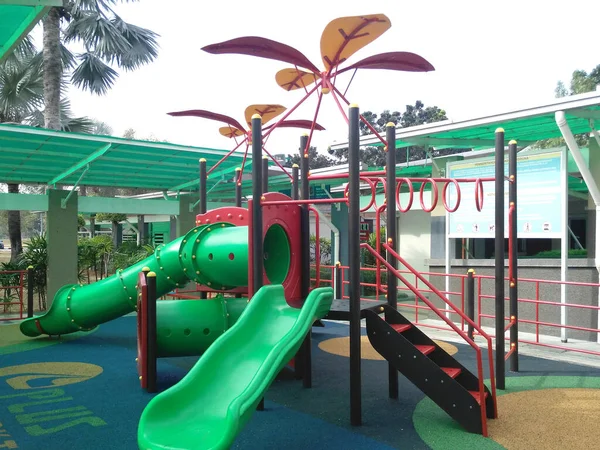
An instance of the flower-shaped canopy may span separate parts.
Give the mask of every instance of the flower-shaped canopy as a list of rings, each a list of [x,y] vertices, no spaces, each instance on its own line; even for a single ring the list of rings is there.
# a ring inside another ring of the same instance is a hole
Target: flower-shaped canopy
[[[319,97],[305,153],[308,151],[321,103],[322,95],[331,92],[344,118],[348,121],[338,97],[344,100],[346,104],[350,103],[335,85],[338,75],[350,70],[367,69],[377,69],[414,72],[424,72],[433,71],[434,67],[422,57],[414,53],[397,51],[378,54],[368,57],[348,66],[339,68],[352,55],[379,37],[391,27],[390,19],[383,14],[373,14],[338,18],[330,22],[325,28],[321,36],[320,46],[322,61],[326,69],[321,70],[297,49],[282,43],[262,37],[250,36],[237,38],[203,47],[204,51],[214,54],[242,54],[276,60],[294,65],[278,71],[275,77],[279,86],[288,91],[302,89],[306,90],[306,96],[297,103],[295,107],[285,114],[284,119],[320,87]],[[361,119],[385,144],[385,141],[361,114]],[[310,91],[306,88],[314,84]]]
[[[275,104],[254,104],[247,107],[244,112],[245,121],[247,125],[247,129],[239,122],[230,116],[210,111],[198,109],[172,112],[166,114],[176,117],[199,117],[224,123],[228,125],[219,128],[220,134],[226,137],[236,139],[237,145],[231,150],[207,172],[209,173],[216,169],[222,162],[236,150],[245,143],[246,147],[241,169],[237,181],[240,182],[249,146],[252,141],[252,116],[257,113],[261,116],[262,129],[265,133],[263,137],[267,137],[274,129],[283,127],[324,130],[322,126],[313,121],[305,120],[287,120],[281,119],[277,122],[270,125],[264,126],[269,122],[276,117],[282,114],[286,109],[284,106]],[[263,150],[275,163],[279,167],[291,178],[291,176],[271,154],[265,149],[263,140]],[[238,143],[236,137],[244,137]]]
[[[229,138],[233,138],[243,136],[251,136],[251,118],[253,114],[257,113],[261,115],[263,126],[286,110],[285,106],[272,104],[255,104],[247,107],[244,112],[245,121],[249,129],[247,129],[232,117],[222,114],[205,110],[188,110],[168,113],[169,115],[177,117],[186,116],[198,117],[225,123],[228,125],[219,128],[220,134]],[[288,127],[310,129],[313,122],[306,120],[283,120],[278,123],[267,126],[263,128],[264,131],[278,127]],[[325,128],[317,124],[315,129],[322,130]]]
[[[379,37],[391,27],[391,21],[383,14],[373,14],[338,18],[330,22],[325,28],[321,36],[320,47],[322,60],[325,67],[323,72],[298,50],[283,43],[260,37],[242,37],[206,46],[202,50],[214,54],[243,54],[281,61],[294,65],[294,67],[280,70],[276,75],[276,81],[280,86],[288,91],[301,88],[305,88],[320,79],[324,88],[332,88],[330,80],[340,74],[353,69],[378,69],[417,72],[425,72],[434,70],[433,66],[421,56],[408,52],[390,52],[374,55],[340,69],[339,66],[355,53]]]

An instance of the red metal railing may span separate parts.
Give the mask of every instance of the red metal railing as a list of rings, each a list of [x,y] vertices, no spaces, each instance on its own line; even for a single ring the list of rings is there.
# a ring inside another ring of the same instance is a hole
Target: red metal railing
[[[406,286],[423,302],[434,312],[455,332],[475,350],[477,359],[477,368],[479,387],[479,402],[481,406],[481,411],[482,431],[484,436],[487,436],[487,420],[485,398],[483,365],[481,348],[462,330],[441,311],[414,286],[413,287],[402,274],[390,264],[377,252],[367,244],[361,244],[361,247],[367,250],[377,259]],[[488,351],[489,373],[493,399],[494,399],[494,406],[496,409],[496,398],[495,375],[493,367],[492,342],[490,336],[451,302],[424,277],[420,274],[405,260],[388,245],[384,243],[384,248],[388,252],[402,264],[411,272],[418,276],[420,280],[440,298],[446,305],[452,309],[470,325],[478,331],[480,335],[486,339],[488,346]],[[497,417],[497,411],[494,411],[494,417]]]
[[[533,284],[535,293],[534,298],[520,297],[518,301],[520,305],[527,304],[534,305],[533,317],[527,317],[522,310],[517,321],[512,317],[505,317],[506,324],[504,331],[508,331],[514,323],[532,325],[535,337],[531,339],[520,337],[519,342],[529,344],[592,355],[600,356],[600,344],[598,351],[564,345],[552,344],[542,341],[545,336],[543,328],[565,329],[600,334],[600,328],[555,323],[545,320],[540,320],[541,315],[551,309],[568,308],[572,310],[585,310],[600,313],[600,307],[595,305],[584,305],[571,302],[561,303],[543,298],[542,293],[544,285],[555,286],[566,285],[572,288],[600,288],[600,283],[572,282],[565,282],[550,280],[520,278],[516,281],[522,287],[528,283]],[[421,276],[426,277],[435,282],[435,278],[456,280],[449,285],[458,284],[457,288],[446,290],[438,289],[445,297],[450,299],[462,312],[466,312],[466,274],[449,274],[434,272],[418,272]],[[496,277],[485,275],[474,275],[476,286],[475,294],[478,312],[474,318],[478,326],[482,327],[482,319],[493,319],[495,315],[483,313],[483,301],[495,299],[493,282]],[[416,296],[413,303],[398,302],[398,307],[414,309],[414,323],[420,326],[443,330],[450,330],[445,324],[437,325],[423,322],[420,312],[428,312],[432,309],[425,304],[419,304],[420,297]],[[423,283],[418,275],[408,270],[397,270],[423,295],[436,293]],[[372,302],[379,302],[381,297],[385,292],[384,283],[377,279],[376,283],[361,281],[360,286],[364,288],[369,287],[375,290],[373,297],[361,297],[361,301]],[[465,331],[467,327],[466,321],[453,308],[436,308],[442,312],[447,313],[453,321],[460,325],[461,330]],[[349,283],[346,273],[348,266],[341,266],[342,299],[349,299],[346,288]],[[328,278],[321,278],[321,285],[327,284],[334,287],[335,266],[321,265],[322,269],[326,269],[332,273]],[[376,267],[361,267],[361,273],[377,272]],[[412,291],[407,285],[399,284],[398,291]],[[504,357],[507,358],[514,352],[514,348],[510,348]],[[578,295],[571,293],[570,298],[578,297]],[[488,281],[490,285],[489,289],[484,289]],[[521,328],[520,336],[525,333]],[[492,332],[491,337],[496,338]],[[504,300],[509,300],[507,295]]]
[[[2,280],[7,282],[7,285],[0,285],[0,290],[2,294],[0,298],[1,313],[8,314],[8,317],[1,317],[0,321],[23,319],[24,307],[24,287],[27,271],[23,270],[18,270],[16,271],[0,271],[0,277]],[[10,310],[12,306],[18,306],[19,310],[17,317]],[[13,290],[16,295],[16,301],[12,300],[13,294]]]
[[[560,286],[562,285],[583,288],[596,288],[600,289],[600,284],[596,283],[576,282],[564,282],[557,280],[547,280],[524,278],[517,278],[518,285],[521,287],[521,292],[526,289],[522,287],[528,283],[535,285],[535,298],[518,298],[519,304],[534,304],[534,319],[523,318],[523,313],[521,312],[516,322],[525,324],[534,325],[535,333],[535,339],[531,340],[519,338],[518,342],[523,343],[593,355],[600,356],[600,349],[597,351],[564,345],[558,345],[541,342],[540,337],[540,327],[546,327],[573,330],[600,334],[600,326],[596,328],[556,323],[540,320],[540,306],[543,305],[554,308],[565,308],[586,310],[600,312],[600,306],[590,305],[585,305],[574,303],[564,303],[546,300],[541,300],[540,287],[546,285]],[[477,286],[477,306],[478,310],[477,319],[478,324],[481,325],[482,318],[487,318],[492,319],[496,316],[483,312],[482,300],[487,299],[495,299],[495,295],[484,293],[483,285],[486,280],[494,281],[496,277],[485,275],[475,275]],[[509,329],[516,320],[512,317],[504,317],[508,323],[504,331]],[[571,298],[576,298],[576,295],[570,295]],[[513,347],[508,352],[512,353]],[[504,300],[508,300],[507,296]]]

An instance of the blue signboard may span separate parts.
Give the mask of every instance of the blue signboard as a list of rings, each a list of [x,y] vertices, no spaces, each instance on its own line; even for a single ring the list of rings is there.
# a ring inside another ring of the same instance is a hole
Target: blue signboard
[[[319,199],[330,198],[330,185],[314,185],[310,187],[310,198],[313,199]]]
[[[567,191],[566,180],[565,155],[564,151],[538,152],[521,153],[517,159],[517,234],[519,238],[561,238],[563,234],[563,209]],[[477,211],[475,199],[475,183],[460,183],[461,201],[458,211],[448,214],[449,238],[493,238],[495,234],[495,181],[483,182],[483,206],[481,211]],[[447,178],[485,178],[494,177],[494,157],[469,161],[463,161],[447,164]],[[456,203],[456,188],[451,183],[448,187],[448,205],[451,209]],[[508,237],[508,181],[505,181],[505,232]],[[508,163],[506,159],[505,164],[505,175],[508,176]]]

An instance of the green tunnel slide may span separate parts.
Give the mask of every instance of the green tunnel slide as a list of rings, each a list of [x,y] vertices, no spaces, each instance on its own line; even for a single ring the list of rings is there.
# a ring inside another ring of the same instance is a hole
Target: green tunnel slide
[[[237,435],[249,420],[265,392],[288,361],[294,357],[314,321],[325,316],[330,309],[333,299],[333,290],[329,288],[319,288],[312,291],[301,309],[290,307],[285,300],[283,287],[279,285],[269,285],[261,288],[248,305],[244,313],[228,332],[217,338],[187,375],[177,384],[153,398],[142,413],[138,428],[138,446],[142,450],[167,449],[195,449],[216,450],[229,448]]]
[[[98,325],[135,311],[137,304],[137,281],[139,272],[146,266],[157,274],[157,294],[161,296],[192,281],[209,286],[217,291],[248,285],[248,228],[227,223],[214,223],[193,228],[184,236],[158,247],[152,255],[127,269],[119,269],[116,274],[89,285],[66,285],[57,292],[49,309],[45,314],[24,320],[20,325],[21,332],[26,336],[61,335],[94,328]],[[199,354],[221,333],[228,329],[240,315],[246,305],[246,300],[218,297],[212,300],[200,302],[179,300],[158,303],[157,318],[159,356],[175,356],[187,354]],[[290,249],[287,235],[281,226],[273,225],[266,233],[264,241],[264,253],[269,256],[265,261],[265,271],[270,282],[275,284],[283,282],[289,269]]]

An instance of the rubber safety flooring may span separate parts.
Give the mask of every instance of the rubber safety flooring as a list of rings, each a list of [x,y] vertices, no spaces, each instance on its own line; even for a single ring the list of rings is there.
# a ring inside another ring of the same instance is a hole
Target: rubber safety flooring
[[[0,325],[0,448],[39,450],[63,450],[67,448],[102,449],[137,449],[137,425],[141,412],[152,396],[140,388],[135,366],[136,346],[136,317],[128,316],[100,326],[93,332],[56,340],[45,338],[30,340],[20,336],[16,324]],[[387,363],[365,352],[366,359],[362,361],[362,427],[350,427],[348,358],[343,351],[331,350],[344,345],[348,330],[347,325],[325,322],[327,326],[313,330],[313,387],[305,390],[291,372],[283,372],[265,395],[265,411],[256,412],[233,446],[235,450],[256,449],[362,449],[383,450],[387,449],[528,448],[563,448],[570,443],[554,439],[541,446],[539,437],[527,443],[516,440],[504,440],[502,426],[490,427],[492,438],[468,434],[409,382],[400,375],[400,400],[388,400]],[[499,399],[524,392],[538,392],[537,397],[559,396],[563,408],[571,408],[564,414],[598,417],[598,406],[590,412],[588,403],[577,403],[600,387],[600,375],[596,369],[553,361],[521,356],[519,374],[507,374],[507,388]],[[158,368],[160,389],[166,389],[181,379],[198,358],[160,358]],[[476,370],[474,353],[469,346],[455,344],[457,351],[455,356],[468,368]],[[505,404],[507,416],[526,424],[537,409],[530,409],[526,416],[519,417],[519,408]],[[557,392],[572,388],[568,399]],[[552,428],[552,423],[538,422],[536,426]],[[538,411],[540,416],[551,416],[547,405],[545,411]],[[558,420],[565,417],[559,410],[556,415]],[[331,339],[337,339],[336,345],[328,345]],[[532,433],[525,427],[523,433]]]

